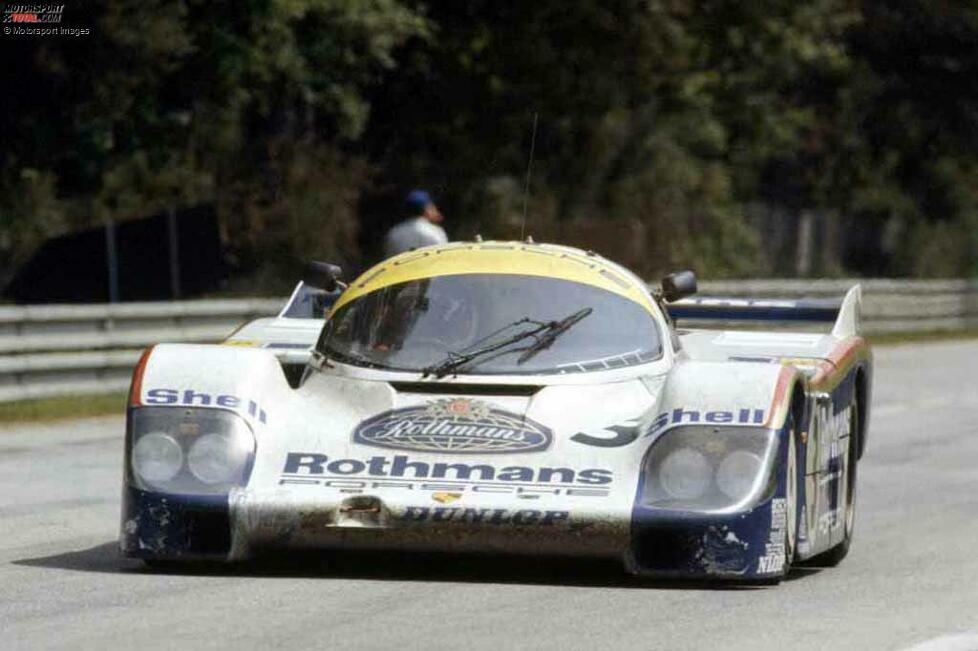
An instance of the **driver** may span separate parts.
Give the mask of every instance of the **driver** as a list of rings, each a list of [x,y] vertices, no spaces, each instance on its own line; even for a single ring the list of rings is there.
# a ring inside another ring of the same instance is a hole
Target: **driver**
[[[425,295],[429,281],[405,283],[380,290],[381,299],[376,320],[372,328],[371,347],[376,351],[389,352],[401,349],[407,337],[411,332],[420,316],[428,310],[428,300]]]
[[[417,345],[420,354],[430,355],[434,347],[441,354],[449,350],[456,351],[471,344],[478,333],[478,319],[472,296],[453,290],[457,285],[453,281],[439,282],[437,278],[405,283],[396,287],[396,295],[384,297],[373,339],[372,349],[383,352],[402,351],[407,352]]]

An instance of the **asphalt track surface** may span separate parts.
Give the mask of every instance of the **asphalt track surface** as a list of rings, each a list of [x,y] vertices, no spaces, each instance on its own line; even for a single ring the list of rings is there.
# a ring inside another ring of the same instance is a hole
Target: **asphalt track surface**
[[[978,649],[978,341],[878,348],[871,439],[860,469],[856,541],[848,558],[837,569],[797,569],[780,587],[750,588],[641,581],[624,577],[618,567],[598,564],[406,556],[285,560],[240,568],[158,575],[117,554],[123,420],[119,417],[0,428],[0,649],[73,648],[181,648],[482,649],[823,648],[900,649],[922,644],[928,649]]]

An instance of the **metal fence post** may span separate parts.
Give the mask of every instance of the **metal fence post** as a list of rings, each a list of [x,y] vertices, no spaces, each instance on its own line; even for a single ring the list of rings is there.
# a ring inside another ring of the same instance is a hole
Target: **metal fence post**
[[[106,246],[107,250],[106,254],[108,271],[108,277],[109,303],[115,303],[119,302],[119,277],[117,247],[114,224],[111,219],[106,221],[105,227],[106,233]]]

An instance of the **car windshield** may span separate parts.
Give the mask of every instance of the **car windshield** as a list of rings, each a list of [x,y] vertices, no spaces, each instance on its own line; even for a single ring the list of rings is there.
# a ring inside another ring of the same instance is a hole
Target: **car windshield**
[[[652,361],[662,354],[661,338],[654,318],[642,305],[615,293],[586,284],[553,278],[504,274],[463,274],[432,277],[391,285],[344,303],[326,323],[316,349],[327,357],[355,365],[426,373],[462,356],[470,358],[462,364],[450,364],[452,374],[528,374],[581,372],[618,368]]]

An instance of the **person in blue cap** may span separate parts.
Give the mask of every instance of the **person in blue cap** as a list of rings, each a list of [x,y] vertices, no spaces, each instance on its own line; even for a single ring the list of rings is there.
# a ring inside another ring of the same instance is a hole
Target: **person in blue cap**
[[[390,229],[386,236],[384,244],[384,253],[388,257],[407,251],[425,246],[447,243],[448,239],[444,229],[439,225],[445,220],[428,193],[422,190],[413,190],[407,196],[405,203],[405,211],[407,218]]]

